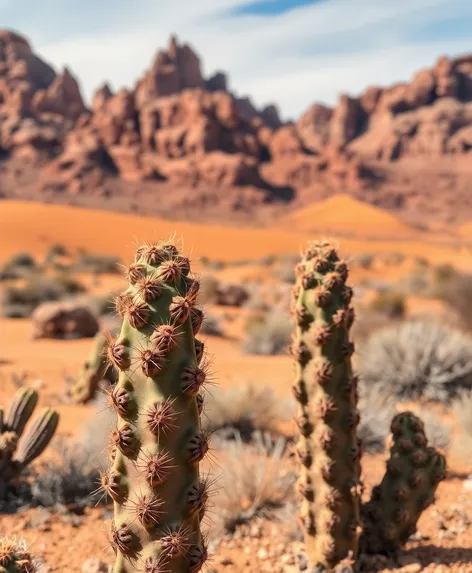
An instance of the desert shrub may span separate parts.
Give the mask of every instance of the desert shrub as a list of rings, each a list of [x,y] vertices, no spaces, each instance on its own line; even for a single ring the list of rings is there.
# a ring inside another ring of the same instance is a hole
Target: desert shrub
[[[230,390],[215,389],[205,396],[205,408],[202,420],[203,427],[208,431],[219,435],[227,439],[233,439],[237,435],[245,442],[250,442],[257,432],[269,433],[273,435],[278,433],[277,424],[290,419],[295,414],[295,401],[285,400],[274,394],[271,388],[261,385],[247,384],[243,385],[235,384]]]
[[[408,400],[421,398],[439,402],[448,402],[459,394],[464,389],[472,389],[472,344],[468,337],[459,331],[435,323],[422,320],[411,320],[394,327],[384,329],[372,335],[360,351],[362,378],[367,387],[376,388],[386,395],[392,395],[404,400]]]
[[[376,453],[385,451],[386,438],[389,434],[391,421],[396,413],[395,405],[393,400],[374,390],[368,389],[361,385],[358,406],[360,414],[360,422],[358,426],[357,433],[362,441],[363,451],[367,453]]]
[[[215,317],[211,315],[206,314],[203,322],[199,332],[203,334],[224,337],[224,331],[219,320]]]
[[[295,267],[290,261],[282,261],[274,268],[273,272],[273,276],[284,283],[290,284],[294,284],[296,280],[296,276]]]
[[[57,257],[63,257],[69,255],[67,248],[63,244],[59,243],[55,243],[50,246],[45,255],[45,261],[49,263],[53,261]]]
[[[267,313],[260,317],[260,321],[247,327],[245,339],[243,340],[242,349],[246,354],[265,355],[272,355],[285,354],[291,339],[293,328],[291,317],[286,311],[279,309],[275,309],[271,312]]]
[[[44,302],[57,301],[72,295],[84,292],[85,288],[82,284],[70,276],[64,275],[59,275],[55,277],[36,276],[27,281],[24,286],[9,286],[4,289],[1,298],[2,315],[11,318],[23,318],[31,315],[35,308]]]
[[[31,490],[33,500],[38,504],[45,507],[51,507],[57,504],[65,504],[77,503],[83,505],[92,505],[96,503],[96,491],[99,484],[100,475],[95,462],[90,459],[88,449],[82,445],[60,437],[52,447],[54,455],[41,463],[39,471],[32,483]]]
[[[113,255],[97,254],[92,254],[81,251],[74,266],[77,271],[94,273],[97,274],[121,274],[122,270],[119,257]]]
[[[22,278],[33,272],[37,269],[37,264],[34,258],[27,253],[18,253],[10,258],[8,261],[3,264],[0,270],[0,280],[12,280]]]
[[[472,436],[472,391],[468,391],[463,393],[455,400],[453,408],[457,419],[462,428],[468,435]]]
[[[386,265],[391,266],[395,266],[399,265],[404,261],[406,257],[403,253],[397,252],[393,252],[388,254],[384,257],[384,261]]]
[[[273,519],[283,509],[293,496],[296,474],[289,460],[284,440],[280,438],[268,455],[264,436],[259,433],[253,445],[245,445],[240,437],[230,442],[215,439],[215,448],[221,450],[219,461],[223,476],[218,483],[215,505],[218,510],[212,518],[213,522],[211,534],[215,535],[234,532],[237,527],[257,518]]]
[[[374,257],[372,254],[368,253],[360,253],[355,259],[355,263],[360,267],[363,269],[367,270],[371,268],[374,261]]]
[[[372,310],[386,315],[391,318],[403,318],[406,310],[405,297],[400,293],[385,291],[377,294],[376,298],[372,301],[370,306]]]
[[[32,269],[36,268],[37,264],[33,256],[28,253],[18,253],[10,258],[6,265],[11,268],[17,268],[21,267],[23,268]]]
[[[448,304],[451,308],[455,310],[462,324],[467,328],[472,330],[472,275],[459,273],[453,273],[451,276],[436,283],[434,289],[434,294]]]
[[[219,282],[217,278],[212,275],[203,275],[201,279],[200,285],[200,289],[198,295],[198,302],[201,304],[210,304],[208,303],[216,304],[218,297],[218,290]]]
[[[116,421],[116,414],[108,408],[106,397],[102,394],[94,401],[95,414],[82,433],[77,439],[68,439],[60,435],[51,446],[52,454],[42,461],[32,483],[31,491],[34,502],[46,507],[61,504],[77,503],[81,505],[94,505],[106,501],[105,497],[99,487],[100,483],[100,471],[105,470],[108,439],[111,431]]]
[[[430,445],[443,450],[447,450],[449,446],[451,438],[449,427],[442,422],[435,414],[429,411],[424,408],[420,408],[416,413],[424,423],[425,427],[425,432]]]

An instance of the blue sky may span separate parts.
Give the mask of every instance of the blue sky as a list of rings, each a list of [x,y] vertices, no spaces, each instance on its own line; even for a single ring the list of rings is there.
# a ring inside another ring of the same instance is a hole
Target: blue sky
[[[205,76],[222,69],[228,72],[231,88],[241,95],[250,95],[259,106],[276,101],[284,117],[296,117],[315,101],[334,104],[341,91],[356,95],[368,85],[388,85],[396,81],[407,80],[420,68],[433,65],[438,56],[472,52],[472,0],[256,0],[132,0],[0,0],[0,21],[2,26],[15,29],[29,38],[36,52],[58,69],[66,64],[80,80],[83,93],[87,100],[105,79],[116,89],[132,85],[149,65],[157,48],[165,46],[171,33],[176,33],[181,41],[189,42],[201,58]]]

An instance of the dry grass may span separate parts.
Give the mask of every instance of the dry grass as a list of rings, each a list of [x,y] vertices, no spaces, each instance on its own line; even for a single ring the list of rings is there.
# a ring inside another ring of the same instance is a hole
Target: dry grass
[[[270,452],[267,451],[267,444],[262,434],[258,434],[253,445],[245,445],[240,437],[230,442],[216,440],[215,447],[221,451],[220,461],[222,473],[222,478],[218,485],[218,491],[215,497],[215,506],[219,508],[213,517],[211,534],[217,536],[234,532],[237,527],[258,518],[274,519],[293,497],[296,474],[288,458],[285,441],[280,438]]]
[[[403,400],[423,399],[437,402],[448,403],[464,390],[472,388],[472,344],[470,339],[461,332],[434,322],[423,320],[410,320],[402,323],[398,326],[381,330],[370,337],[360,352],[362,378],[367,388],[376,388],[385,395],[391,395]]]
[[[292,400],[279,398],[268,386],[250,384],[242,385],[235,383],[234,387],[229,390],[216,389],[205,396],[205,413],[202,421],[205,429],[211,432],[218,432],[221,436],[232,437],[238,435],[245,442],[249,442],[257,431],[267,432],[273,435],[278,433],[278,423],[286,421],[293,417],[295,413],[295,405]]]

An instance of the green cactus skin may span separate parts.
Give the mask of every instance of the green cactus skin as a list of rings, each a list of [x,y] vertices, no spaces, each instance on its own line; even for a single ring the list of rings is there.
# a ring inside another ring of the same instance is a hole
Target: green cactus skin
[[[298,403],[297,423],[300,433],[297,452],[301,465],[301,469],[297,488],[302,498],[300,520],[303,529],[308,559],[317,570],[329,570],[345,558],[352,558],[357,553],[360,506],[360,469],[361,446],[356,434],[359,417],[357,406],[357,379],[352,373],[351,358],[354,348],[349,339],[349,332],[355,314],[350,304],[353,290],[346,285],[348,270],[346,264],[339,259],[335,249],[327,241],[310,244],[297,268],[297,281],[293,289],[292,308],[296,323],[296,331],[291,349],[296,365],[296,378],[293,391]]]
[[[207,375],[198,365],[203,353],[203,345],[194,339],[204,316],[195,306],[199,283],[189,278],[190,266],[188,259],[180,255],[173,244],[165,242],[139,247],[134,262],[127,271],[129,286],[116,300],[117,311],[123,319],[121,332],[108,348],[109,361],[120,371],[118,382],[110,394],[110,403],[117,414],[117,425],[112,434],[111,449],[111,468],[102,477],[102,486],[114,501],[114,517],[112,525],[112,545],[116,554],[113,573],[198,573],[207,558],[206,546],[200,530],[200,522],[204,514],[208,496],[207,483],[199,476],[199,464],[208,450],[208,436],[201,431],[200,418],[202,396],[199,392]]]
[[[0,573],[36,573],[37,569],[34,558],[28,550],[24,542],[20,542],[10,538],[0,538]]]
[[[14,432],[19,436],[21,435],[38,402],[38,395],[36,391],[30,388],[25,387],[19,389],[15,395],[7,411],[4,424],[6,431]]]
[[[98,390],[101,381],[106,380],[111,384],[115,384],[117,380],[117,374],[115,368],[107,362],[106,352],[108,341],[108,336],[100,331],[95,337],[93,347],[83,367],[80,371],[73,385],[70,390],[70,395],[73,402],[84,404],[94,399]]]
[[[446,461],[444,456],[432,447],[428,447],[423,422],[411,412],[403,412],[394,417],[391,424],[391,439],[390,457],[387,463],[386,472],[380,484],[374,487],[369,501],[362,507],[363,531],[360,540],[360,550],[365,553],[396,553],[416,530],[416,526],[421,513],[434,502],[434,497],[437,486],[446,477]]]
[[[20,388],[15,395],[7,411],[7,415],[0,427],[0,485],[5,484],[19,476],[22,470],[42,453],[51,440],[57,428],[59,417],[57,412],[48,408],[43,409],[33,421],[30,427],[24,432],[25,427],[32,415],[38,400],[38,395],[35,390],[27,388]]]

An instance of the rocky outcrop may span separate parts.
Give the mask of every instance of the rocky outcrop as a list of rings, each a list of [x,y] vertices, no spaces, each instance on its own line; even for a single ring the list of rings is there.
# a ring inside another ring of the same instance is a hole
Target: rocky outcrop
[[[435,192],[451,194],[460,188],[460,198],[471,191],[470,184],[458,184],[461,160],[472,155],[472,55],[451,59],[440,57],[433,68],[419,71],[410,81],[387,87],[369,87],[357,97],[342,95],[334,109],[316,102],[294,123],[283,123],[274,104],[258,110],[248,97],[235,96],[223,71],[205,79],[198,56],[191,47],[172,36],[166,49],[158,51],[151,65],[134,87],[115,92],[105,83],[96,92],[89,109],[84,104],[77,81],[67,68],[59,74],[34,54],[27,40],[12,31],[0,31],[0,159],[5,182],[10,164],[14,173],[21,173],[23,164],[37,168],[37,188],[52,201],[57,194],[112,196],[113,182],[124,182],[123,194],[131,183],[135,194],[163,182],[180,191],[160,198],[160,205],[177,200],[186,205],[206,206],[210,188],[211,202],[249,211],[267,203],[294,198],[296,207],[341,191],[382,206],[400,208],[422,205],[426,196],[430,205]],[[446,161],[436,184],[431,170]],[[8,196],[20,188],[12,179],[11,191],[1,191]],[[454,169],[446,162],[456,157]],[[405,161],[411,161],[407,171],[402,171]],[[244,207],[238,200],[244,190]]]

